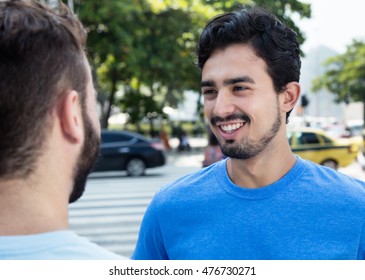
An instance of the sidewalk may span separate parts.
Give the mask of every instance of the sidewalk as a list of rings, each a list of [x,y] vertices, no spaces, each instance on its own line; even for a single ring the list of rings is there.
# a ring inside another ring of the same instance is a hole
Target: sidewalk
[[[200,137],[190,137],[188,140],[189,143],[192,150],[193,151],[201,151],[208,145],[208,141],[206,138]],[[178,138],[172,138],[168,140],[171,147],[176,152],[179,142]]]
[[[360,166],[359,162],[355,162],[350,165],[346,167],[342,168],[339,168],[338,171],[345,174],[363,181],[365,181],[365,173],[362,169],[361,164]]]
[[[184,151],[178,152],[177,149],[179,142],[178,138],[170,138],[169,142],[172,149],[166,153],[167,157],[168,163],[180,167],[193,167],[200,168],[202,167],[202,163],[204,159],[204,149],[208,144],[208,139],[201,137],[191,137],[188,139],[191,150],[189,151]]]

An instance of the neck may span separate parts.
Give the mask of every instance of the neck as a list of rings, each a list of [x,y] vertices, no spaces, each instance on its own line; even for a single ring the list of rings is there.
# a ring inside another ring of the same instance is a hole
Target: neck
[[[32,184],[32,180],[20,180],[4,181],[0,180],[0,235],[27,235],[59,230],[68,228],[68,204],[64,202],[61,194],[54,191],[54,186],[45,186],[41,184]]]
[[[238,159],[229,159],[227,165],[227,171],[232,181],[238,186],[248,188],[260,188],[272,184],[284,176],[294,165],[296,161],[296,157],[292,153],[290,147],[286,141],[282,148],[267,149],[256,156],[252,158],[244,160]]]

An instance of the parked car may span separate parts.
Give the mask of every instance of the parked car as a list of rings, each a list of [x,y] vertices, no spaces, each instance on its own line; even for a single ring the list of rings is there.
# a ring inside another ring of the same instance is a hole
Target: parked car
[[[303,128],[296,130],[288,130],[287,134],[289,143],[293,152],[303,158],[328,167],[335,169],[342,167],[348,166],[356,160],[360,147],[349,139],[335,139],[329,136],[324,131],[317,129]]]
[[[363,153],[364,153],[365,149],[364,150],[365,144],[365,130],[363,126],[363,120],[353,120],[347,122],[346,129],[348,132],[348,137],[350,138],[358,144]]]
[[[103,130],[101,133],[101,142],[99,157],[93,171],[99,172],[100,171],[127,171],[128,176],[139,176],[144,175],[146,169],[156,167],[163,166],[166,162],[163,144],[158,140],[151,140],[137,133],[126,131],[115,131]]]

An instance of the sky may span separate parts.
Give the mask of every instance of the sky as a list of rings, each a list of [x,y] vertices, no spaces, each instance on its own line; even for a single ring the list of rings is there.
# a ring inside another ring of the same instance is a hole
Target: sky
[[[305,19],[298,21],[296,21],[301,29],[306,35],[306,41],[302,47],[303,51],[306,52],[315,47],[321,45],[327,46],[328,47],[339,53],[345,53],[347,45],[350,45],[353,39],[365,40],[365,0],[302,0],[302,2],[310,3],[312,8],[312,17],[309,19]]]

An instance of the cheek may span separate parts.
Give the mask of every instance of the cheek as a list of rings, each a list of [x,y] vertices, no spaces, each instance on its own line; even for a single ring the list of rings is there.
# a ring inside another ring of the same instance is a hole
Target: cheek
[[[253,99],[244,106],[248,110],[258,114],[260,116],[265,118],[265,116],[268,117],[272,116],[272,114],[276,114],[277,110],[277,100],[275,96],[275,98],[271,98],[264,96],[256,98]]]
[[[263,103],[261,104],[257,104],[253,105],[257,108],[254,109],[256,121],[260,124],[260,128],[264,131],[271,128],[273,124],[277,120],[278,116],[278,106],[276,98]]]
[[[204,106],[203,105],[204,113],[205,117],[209,117],[213,114],[214,106],[215,103],[213,101],[205,100],[203,104]]]
[[[253,124],[254,131],[260,134],[264,132],[271,127],[272,122],[277,119],[277,107],[276,100],[271,100],[255,99],[248,102],[240,107],[242,112],[248,114],[252,121],[252,126]]]

